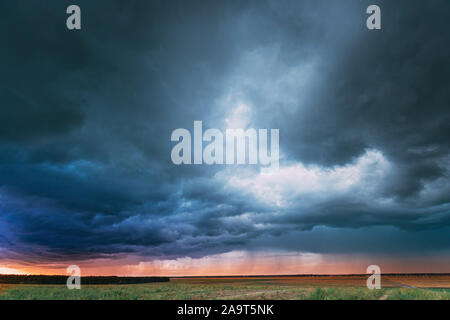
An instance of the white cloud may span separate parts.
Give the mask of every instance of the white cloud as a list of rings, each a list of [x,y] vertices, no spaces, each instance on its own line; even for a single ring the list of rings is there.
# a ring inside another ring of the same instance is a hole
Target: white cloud
[[[289,206],[290,202],[300,198],[322,200],[327,197],[353,192],[360,194],[365,193],[372,193],[378,187],[389,172],[391,165],[384,157],[382,153],[376,150],[369,150],[352,163],[345,166],[338,166],[331,168],[325,168],[315,165],[306,166],[300,162],[290,166],[280,167],[280,171],[269,174],[259,173],[250,173],[246,175],[242,175],[222,176],[226,181],[227,186],[229,187],[254,196],[261,201],[283,207]]]
[[[231,111],[229,115],[225,120],[225,124],[227,129],[246,129],[250,123],[251,117],[251,110],[250,106],[246,104],[241,101],[239,101],[236,105]]]

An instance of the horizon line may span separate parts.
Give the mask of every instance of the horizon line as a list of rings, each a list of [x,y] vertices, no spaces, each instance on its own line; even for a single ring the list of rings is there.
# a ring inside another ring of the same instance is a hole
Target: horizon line
[[[374,274],[372,273],[350,273],[346,274],[340,273],[342,274],[269,274],[247,275],[185,275],[181,276],[159,275],[144,275],[140,276],[126,275],[93,275],[79,276],[82,278],[95,277],[104,278],[108,277],[127,278],[146,278],[150,277],[157,278],[233,278],[238,277],[242,278],[261,277],[321,277],[319,276],[327,277],[336,276],[334,277],[353,276],[365,276]],[[450,272],[429,272],[419,273],[415,272],[411,273],[385,273],[381,272],[380,275],[391,276],[424,276],[429,275],[450,276]],[[24,277],[31,276],[54,277],[68,277],[72,275],[68,274],[55,274],[51,275],[41,274],[4,274],[0,273],[0,276],[19,276]]]

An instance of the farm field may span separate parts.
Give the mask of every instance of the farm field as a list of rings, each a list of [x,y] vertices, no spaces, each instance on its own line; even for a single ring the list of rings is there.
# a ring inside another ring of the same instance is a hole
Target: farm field
[[[188,299],[259,300],[263,299],[288,300],[338,300],[343,299],[360,300],[435,299],[450,300],[450,276],[442,275],[428,275],[424,276],[382,276],[382,290],[367,290],[366,285],[366,276],[323,276],[281,277],[239,277],[171,278],[171,282],[141,284],[109,285],[82,285],[81,290],[68,290],[65,285],[40,285],[36,284],[0,285],[0,299],[62,299],[113,300],[118,299],[133,300]]]

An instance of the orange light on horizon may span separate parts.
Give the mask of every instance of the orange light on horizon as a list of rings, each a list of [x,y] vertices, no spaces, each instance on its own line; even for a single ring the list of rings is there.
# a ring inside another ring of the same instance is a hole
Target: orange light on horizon
[[[12,268],[6,267],[5,267],[0,267],[0,275],[24,275],[28,273]]]
[[[66,270],[69,265],[78,265],[81,269],[81,276],[166,276],[170,277],[177,276],[226,276],[249,275],[288,275],[311,274],[365,274],[368,266],[374,264],[379,265],[383,273],[449,273],[450,257],[433,257],[432,263],[419,257],[403,257],[348,255],[334,255],[291,252],[262,252],[232,251],[227,253],[215,254],[197,258],[186,257],[170,259],[157,259],[142,261],[142,257],[131,256],[115,259],[93,259],[78,262],[74,261],[59,263],[43,263],[32,265],[24,265],[7,263],[0,267],[0,274],[66,275]]]

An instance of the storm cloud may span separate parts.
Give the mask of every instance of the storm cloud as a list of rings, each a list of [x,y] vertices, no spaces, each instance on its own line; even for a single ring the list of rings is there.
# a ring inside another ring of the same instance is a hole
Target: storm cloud
[[[82,30],[70,31],[65,26],[67,1],[49,4],[41,1],[5,1],[0,4],[0,190],[0,258],[31,262],[93,259],[121,255],[138,255],[144,260],[158,258],[198,257],[238,250],[288,250],[318,253],[382,253],[388,245],[390,254],[448,252],[450,220],[450,48],[449,1],[376,1],[382,10],[382,30],[368,30],[365,25],[369,1],[345,1],[110,1],[106,2],[76,1],[82,11]],[[170,159],[172,131],[177,128],[192,129],[194,120],[202,120],[205,127],[225,129],[232,123],[247,128],[280,128],[280,171],[267,175],[254,166],[175,166]]]

